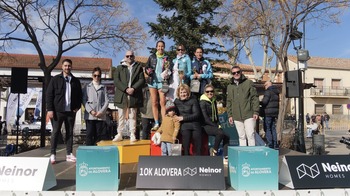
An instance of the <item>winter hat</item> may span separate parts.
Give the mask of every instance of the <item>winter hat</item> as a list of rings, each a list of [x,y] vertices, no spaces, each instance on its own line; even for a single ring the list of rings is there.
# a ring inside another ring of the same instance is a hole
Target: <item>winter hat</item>
[[[168,99],[165,106],[166,108],[167,113],[169,110],[174,110],[175,108],[175,106],[173,102],[169,100]]]

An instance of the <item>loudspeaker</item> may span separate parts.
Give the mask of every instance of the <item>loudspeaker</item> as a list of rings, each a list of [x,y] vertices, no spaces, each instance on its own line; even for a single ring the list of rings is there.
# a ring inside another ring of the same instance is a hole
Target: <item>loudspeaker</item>
[[[28,81],[27,83],[28,77],[28,68],[12,68],[11,71],[11,93],[19,93],[26,94],[27,92],[27,87]]]
[[[285,72],[286,93],[286,97],[289,98],[300,97],[301,95],[300,91],[304,89],[300,89],[301,85],[301,72],[298,70],[292,70],[294,71],[289,71]]]

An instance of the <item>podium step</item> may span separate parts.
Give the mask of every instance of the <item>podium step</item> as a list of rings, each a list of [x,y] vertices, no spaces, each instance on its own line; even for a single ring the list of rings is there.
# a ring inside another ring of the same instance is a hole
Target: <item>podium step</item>
[[[141,140],[134,142],[130,142],[130,140],[125,140],[117,142],[113,142],[112,140],[108,140],[104,141],[101,141],[96,144],[99,146],[113,146],[111,145],[117,146],[119,153],[119,161],[121,164],[128,163],[137,163],[139,158],[139,156],[150,156],[150,144],[151,144],[150,140]]]

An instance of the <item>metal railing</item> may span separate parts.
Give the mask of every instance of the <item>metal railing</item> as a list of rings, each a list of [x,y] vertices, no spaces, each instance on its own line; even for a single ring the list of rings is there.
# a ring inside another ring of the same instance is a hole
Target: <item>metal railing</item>
[[[336,87],[324,86],[322,87],[310,88],[310,95],[313,96],[350,96],[350,87]]]

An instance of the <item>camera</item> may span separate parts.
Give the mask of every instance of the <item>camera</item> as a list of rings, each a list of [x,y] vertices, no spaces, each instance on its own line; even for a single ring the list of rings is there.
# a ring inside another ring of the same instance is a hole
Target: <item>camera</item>
[[[345,145],[350,146],[350,137],[348,138],[342,137],[342,140],[341,138],[340,143],[347,144]]]

